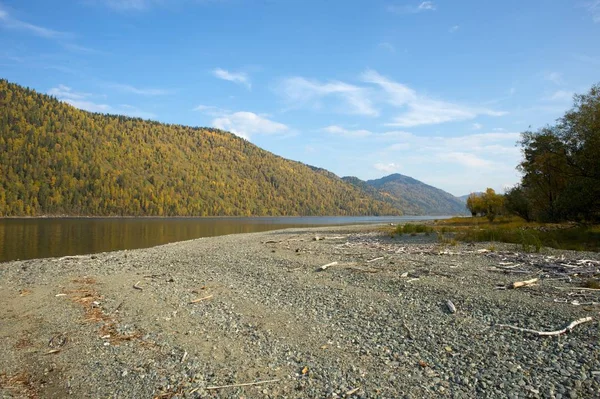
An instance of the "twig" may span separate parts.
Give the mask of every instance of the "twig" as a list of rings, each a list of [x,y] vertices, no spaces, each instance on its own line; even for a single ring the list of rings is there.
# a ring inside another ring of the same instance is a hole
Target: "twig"
[[[519,281],[511,283],[508,288],[514,289],[522,287],[526,287],[530,286],[534,284],[538,281],[538,278],[534,278],[532,279],[523,281]]]
[[[180,362],[182,363],[185,362],[186,359],[188,355],[188,353],[189,352],[185,351],[182,357]]]
[[[329,263],[321,266],[316,269],[316,271],[325,271],[328,267],[333,266],[338,264],[338,262],[336,261]]]
[[[576,326],[580,324],[592,321],[592,317],[585,317],[572,322],[564,328],[559,330],[546,332],[547,331],[539,331],[531,329],[523,328],[515,326],[503,324],[496,324],[497,327],[501,327],[508,328],[524,332],[535,334],[539,336],[552,336],[561,335],[572,330]]]
[[[367,260],[366,263],[369,263],[374,262],[385,258],[383,257],[379,257],[369,260]]]
[[[213,295],[210,295],[190,301],[190,304],[198,303],[199,302],[209,299],[213,297]]]
[[[245,383],[235,384],[216,386],[211,386],[204,388],[207,390],[215,390],[233,387],[238,387],[251,386],[264,384],[277,382],[281,380],[279,379],[275,379],[271,380],[267,380],[254,382],[250,383]]]
[[[360,390],[360,387],[359,387],[352,389],[346,392],[345,395],[347,397],[352,395]]]
[[[138,285],[141,281],[136,282],[133,286],[133,288],[139,290],[143,290],[143,288],[142,287]]]

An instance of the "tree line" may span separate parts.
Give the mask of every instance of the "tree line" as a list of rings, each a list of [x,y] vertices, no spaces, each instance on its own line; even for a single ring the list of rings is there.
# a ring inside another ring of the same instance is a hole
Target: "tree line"
[[[528,221],[551,222],[571,221],[578,222],[600,222],[600,84],[595,84],[587,93],[575,95],[573,107],[557,120],[556,124],[544,127],[534,131],[523,132],[519,143],[522,147],[523,159],[518,168],[522,174],[521,182],[506,192],[504,196],[487,191],[482,195],[472,194],[467,201],[467,207],[473,215],[478,214],[493,218],[500,213],[509,213],[517,215]]]

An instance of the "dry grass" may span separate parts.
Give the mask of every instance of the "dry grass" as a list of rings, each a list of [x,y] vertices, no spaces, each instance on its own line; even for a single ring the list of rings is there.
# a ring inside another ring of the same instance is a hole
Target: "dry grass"
[[[34,399],[39,398],[39,394],[32,377],[28,372],[21,372],[10,376],[4,373],[0,374],[0,388],[10,391],[15,394],[15,397]]]
[[[137,331],[131,334],[124,334],[118,331],[118,322],[113,316],[104,312],[100,304],[104,301],[104,297],[97,292],[94,288],[89,286],[96,284],[96,281],[92,278],[86,278],[82,279],[76,279],[72,282],[88,285],[88,287],[82,287],[78,289],[63,291],[68,294],[73,302],[80,304],[83,308],[85,313],[85,321],[93,323],[101,323],[98,333],[103,337],[108,336],[109,343],[116,345],[122,342],[140,338],[143,335]]]

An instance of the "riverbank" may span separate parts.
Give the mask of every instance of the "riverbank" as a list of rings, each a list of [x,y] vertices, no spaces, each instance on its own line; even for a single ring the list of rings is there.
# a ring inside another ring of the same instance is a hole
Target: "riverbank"
[[[488,244],[441,246],[433,235],[389,237],[369,226],[342,226],[322,228],[304,228],[198,239],[146,249],[4,263],[0,265],[0,394],[10,397],[163,397],[277,398],[356,397],[592,397],[600,391],[599,291],[585,290],[539,267],[546,259],[559,263],[595,268],[599,254],[551,250],[521,256],[520,260],[536,260],[526,267],[516,266],[515,245],[494,243],[495,252],[490,253]],[[576,326],[569,335],[542,337],[497,325],[502,323],[537,330],[558,330],[571,322],[588,317],[594,320]],[[517,289],[497,289],[537,276],[539,284]],[[236,387],[221,386],[261,382],[265,384]],[[456,313],[449,312],[448,299],[456,306]],[[318,267],[338,262],[319,272]]]

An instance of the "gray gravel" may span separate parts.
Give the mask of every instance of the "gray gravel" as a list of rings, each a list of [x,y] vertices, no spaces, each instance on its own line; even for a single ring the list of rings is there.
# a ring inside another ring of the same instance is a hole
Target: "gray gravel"
[[[518,251],[515,246],[494,243],[495,257],[483,252],[490,244],[443,246],[432,236],[405,236],[393,238],[365,226],[299,229],[199,239],[146,249],[61,258],[2,263],[0,267],[0,390],[1,397],[152,398],[343,398],[505,397],[514,398],[600,398],[600,366],[599,305],[577,306],[572,303],[600,302],[600,291],[578,291],[573,281],[542,279],[537,286],[514,290],[499,290],[495,287],[533,276],[496,270],[502,251]],[[559,337],[542,337],[494,326],[501,323],[539,330],[556,330],[577,319],[590,316],[594,319]],[[562,255],[570,259],[600,259],[598,254],[544,250],[546,254]],[[213,389],[209,387],[269,380],[277,381],[253,386]],[[315,271],[320,265],[339,262],[324,271]],[[448,312],[448,299],[458,308],[455,314]]]

